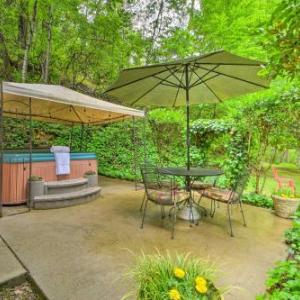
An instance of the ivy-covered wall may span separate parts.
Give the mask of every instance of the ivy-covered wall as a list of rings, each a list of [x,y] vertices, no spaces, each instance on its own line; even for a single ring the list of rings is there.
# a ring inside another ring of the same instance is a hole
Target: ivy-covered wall
[[[37,122],[33,122],[33,129],[34,135],[33,142],[34,148],[50,148],[52,144],[61,145],[70,145],[73,151],[91,151],[97,154],[99,165],[99,173],[113,177],[134,180],[137,175],[139,179],[139,166],[145,159],[160,165],[177,166],[184,166],[186,162],[186,148],[185,141],[186,133],[185,122],[182,111],[172,111],[165,109],[158,109],[150,112],[146,122],[140,119],[135,122],[131,119],[96,127],[86,127],[82,136],[81,126],[66,126],[61,124]],[[224,185],[232,184],[246,162],[244,153],[243,134],[232,127],[230,123],[220,120],[201,120],[194,122],[191,128],[192,138],[191,156],[192,166],[204,166],[208,161],[218,165],[225,170],[226,178],[222,181]],[[28,148],[28,120],[5,119],[4,125],[5,129],[5,148],[13,149]],[[218,146],[212,144],[219,138]]]

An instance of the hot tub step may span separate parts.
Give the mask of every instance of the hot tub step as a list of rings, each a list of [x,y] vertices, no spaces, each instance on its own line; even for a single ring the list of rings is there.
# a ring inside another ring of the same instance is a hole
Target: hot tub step
[[[98,187],[91,187],[83,189],[79,191],[71,192],[67,193],[36,196],[34,199],[34,209],[43,209],[60,208],[79,204],[84,203],[91,201],[95,199],[99,196],[101,191],[101,187],[97,186]]]
[[[88,179],[84,178],[79,178],[75,179],[71,179],[58,181],[53,181],[45,182],[44,186],[45,192],[45,194],[51,195],[54,194],[59,194],[72,192],[79,191],[88,187]]]

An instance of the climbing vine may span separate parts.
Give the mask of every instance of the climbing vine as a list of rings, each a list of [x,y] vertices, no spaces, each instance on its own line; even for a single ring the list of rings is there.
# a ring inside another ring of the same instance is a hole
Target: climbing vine
[[[230,122],[224,120],[216,119],[208,120],[210,119],[200,119],[195,121],[191,127],[192,141],[197,148],[202,158],[202,165],[206,165],[208,157],[207,156],[208,150],[215,139],[224,135],[229,135],[229,138],[224,147],[226,151],[226,158],[221,165],[225,172],[226,177],[225,184],[227,186],[233,186],[244,172],[248,162],[247,147],[247,131],[241,127],[234,125]]]

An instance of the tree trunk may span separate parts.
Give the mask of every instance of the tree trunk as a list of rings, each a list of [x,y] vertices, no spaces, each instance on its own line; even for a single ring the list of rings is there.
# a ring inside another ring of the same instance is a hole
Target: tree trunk
[[[161,28],[160,24],[160,20],[162,16],[164,6],[164,2],[163,0],[160,2],[159,11],[157,17],[154,23],[153,32],[151,38],[151,43],[150,48],[148,52],[147,58],[146,60],[147,64],[151,62],[152,54],[153,54],[153,50],[156,38],[156,37],[160,32],[160,28]]]
[[[51,52],[52,33],[52,7],[50,4],[48,12],[49,18],[48,22],[46,22],[47,36],[47,46],[46,50],[44,63],[42,80],[46,83],[49,83],[49,68]]]
[[[277,153],[277,147],[275,147],[274,150],[273,154],[269,162],[269,164],[268,168],[265,169],[264,172],[263,180],[260,188],[260,193],[261,195],[264,189],[267,175],[267,173],[271,168],[275,161]]]
[[[32,17],[30,21],[28,22],[29,24],[29,32],[27,32],[26,44],[25,47],[23,59],[22,70],[21,75],[22,73],[22,82],[26,82],[27,75],[28,63],[29,53],[33,38],[35,30],[36,23],[37,7],[37,0],[35,0],[33,8]]]

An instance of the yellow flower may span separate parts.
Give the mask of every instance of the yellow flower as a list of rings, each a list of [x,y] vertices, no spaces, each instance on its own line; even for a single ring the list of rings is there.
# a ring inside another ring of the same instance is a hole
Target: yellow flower
[[[170,290],[169,293],[169,299],[174,300],[180,300],[181,298],[181,296],[178,290],[174,288]]]
[[[182,269],[177,267],[175,268],[174,269],[174,273],[175,277],[176,277],[180,279],[184,278],[185,274],[185,271]]]
[[[197,276],[195,280],[196,285],[206,285],[207,283],[206,279],[204,277],[198,276]]]
[[[195,289],[196,287],[196,289],[199,293],[204,294],[206,293],[208,289],[206,285],[207,284],[196,284]]]

